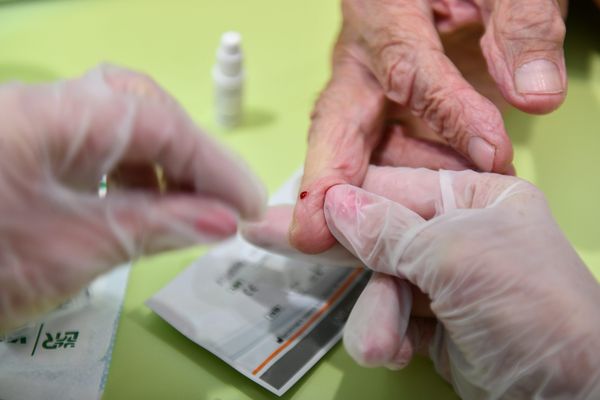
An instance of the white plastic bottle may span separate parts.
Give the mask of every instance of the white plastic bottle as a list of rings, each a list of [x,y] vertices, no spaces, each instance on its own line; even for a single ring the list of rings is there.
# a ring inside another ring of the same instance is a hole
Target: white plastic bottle
[[[223,34],[221,40],[216,56],[216,63],[212,71],[214,84],[216,115],[217,121],[221,124],[227,127],[233,127],[237,125],[241,122],[243,113],[243,91],[244,81],[243,56],[241,48],[241,34],[231,31]]]

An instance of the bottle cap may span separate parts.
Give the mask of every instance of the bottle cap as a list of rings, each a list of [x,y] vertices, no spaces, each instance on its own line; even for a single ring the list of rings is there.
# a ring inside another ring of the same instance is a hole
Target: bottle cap
[[[222,73],[227,76],[236,76],[242,73],[242,66],[243,58],[241,48],[241,36],[238,32],[230,31],[222,35],[219,47],[217,51],[217,67],[220,71]]]

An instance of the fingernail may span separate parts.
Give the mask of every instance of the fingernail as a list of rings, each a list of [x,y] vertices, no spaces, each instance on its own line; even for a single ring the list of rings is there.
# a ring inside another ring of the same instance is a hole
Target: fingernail
[[[564,90],[559,70],[555,63],[544,59],[538,59],[521,65],[515,72],[515,84],[517,91],[523,94],[544,94],[559,93]]]
[[[468,152],[471,159],[477,166],[481,170],[484,172],[488,172],[492,171],[494,163],[495,153],[495,147],[480,137],[474,136],[469,140],[468,147]]]

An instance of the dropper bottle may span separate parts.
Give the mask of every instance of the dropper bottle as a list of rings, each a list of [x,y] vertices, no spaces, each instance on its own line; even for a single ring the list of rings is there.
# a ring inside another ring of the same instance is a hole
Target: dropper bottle
[[[234,127],[241,123],[243,111],[243,89],[245,76],[243,66],[243,56],[241,48],[241,35],[237,32],[230,31],[223,34],[220,43],[216,56],[216,62],[212,71],[214,84],[215,98],[216,118],[219,123],[226,127]]]

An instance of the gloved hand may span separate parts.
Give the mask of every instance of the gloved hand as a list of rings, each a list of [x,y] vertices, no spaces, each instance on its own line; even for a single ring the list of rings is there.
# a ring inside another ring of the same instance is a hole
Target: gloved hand
[[[557,226],[542,193],[532,185],[516,178],[470,171],[458,172],[371,167],[364,185],[370,192],[348,185],[333,186],[327,193],[324,207],[327,223],[335,238],[376,273],[356,304],[345,328],[344,343],[350,354],[361,364],[397,368],[407,364],[415,350],[429,347],[429,353],[439,373],[452,383],[458,394],[465,399],[491,398],[522,399],[600,399],[600,287]],[[410,318],[410,289],[405,282],[410,282],[429,296],[435,319]]]
[[[333,185],[343,183],[361,186],[369,164],[451,169],[457,169],[457,152],[480,171],[511,173],[512,148],[499,111],[505,101],[529,113],[546,113],[558,107],[566,96],[566,72],[563,54],[564,25],[561,15],[566,14],[566,1],[546,0],[484,0],[462,1],[436,0],[343,0],[342,5],[343,23],[333,54],[331,79],[315,105],[310,130],[301,193],[307,194],[297,203],[289,235],[291,243],[302,252],[319,253],[336,243],[325,224],[323,206],[325,193]],[[423,135],[428,139],[437,138],[454,149],[454,153],[429,140],[421,140]]]
[[[0,332],[19,326],[36,314],[50,309],[77,292],[95,277],[116,265],[140,255],[192,244],[219,240],[236,232],[238,215],[244,218],[257,218],[262,212],[266,191],[241,160],[198,129],[177,103],[146,76],[111,66],[101,66],[79,79],[43,85],[8,84],[0,87],[0,246]],[[159,165],[168,185],[164,193],[146,190],[149,182],[156,181],[153,166]],[[97,193],[101,177],[114,171],[119,171],[107,197],[100,199]],[[135,188],[127,189],[134,182]]]

